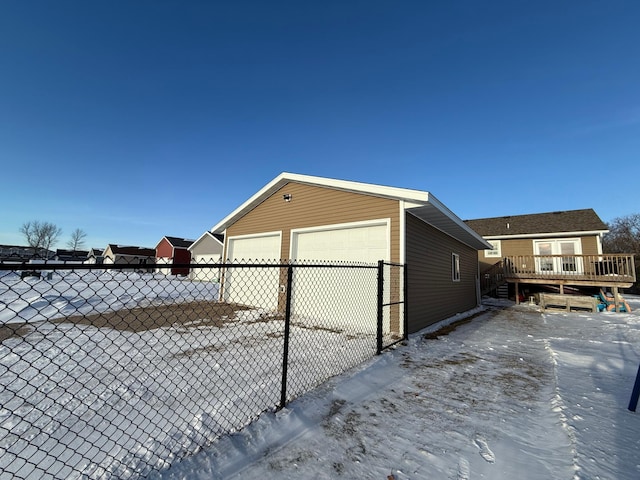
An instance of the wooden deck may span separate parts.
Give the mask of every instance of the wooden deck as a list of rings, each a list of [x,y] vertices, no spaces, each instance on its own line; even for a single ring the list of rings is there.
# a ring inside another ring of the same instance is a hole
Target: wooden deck
[[[557,255],[521,255],[504,257],[502,263],[504,280],[513,283],[584,286],[626,288],[631,287],[636,280],[634,256],[629,254],[607,254],[605,255],[573,255],[569,256]]]

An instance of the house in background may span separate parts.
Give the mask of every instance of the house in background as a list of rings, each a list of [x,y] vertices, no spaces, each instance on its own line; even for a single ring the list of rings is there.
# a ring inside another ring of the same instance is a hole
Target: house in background
[[[287,173],[283,173],[274,179],[211,229],[212,233],[224,234],[224,259],[258,262],[283,259],[298,261],[338,261],[374,263],[380,260],[408,265],[407,280],[408,290],[409,332],[414,332],[443,319],[475,307],[479,303],[478,278],[478,251],[492,247],[444,205],[428,192]],[[348,285],[332,286],[325,282],[319,282],[303,292],[296,290],[295,310],[320,299],[327,308],[341,309],[340,313],[347,317],[350,311],[361,310],[376,300],[367,297],[376,294],[356,281]],[[275,310],[281,305],[283,292],[277,268],[261,279],[261,284],[271,286],[267,299],[262,291],[259,298],[254,297],[253,290],[234,288],[236,283],[247,283],[241,271],[232,268],[227,270],[221,292],[224,300],[250,305],[258,305]],[[402,334],[402,325],[386,325],[393,333]],[[337,296],[345,297],[345,302],[338,301]]]
[[[57,249],[56,251],[55,260],[64,262],[68,262],[83,263],[87,258],[89,251],[81,250],[75,250]]]
[[[104,259],[103,254],[103,249],[92,248],[88,253],[84,263],[89,264],[102,264]]]
[[[193,244],[193,240],[169,236],[164,236],[156,246],[155,251],[156,263],[167,265],[167,267],[159,267],[158,271],[167,275],[189,275],[189,267],[176,267],[173,265],[184,264],[189,264],[191,261],[191,254],[188,248]]]
[[[34,259],[44,259],[48,260],[55,258],[55,252],[42,248],[37,249],[37,253],[33,247],[16,245],[0,245],[0,262],[27,262]]]
[[[138,265],[142,267],[148,264],[154,264],[156,252],[155,249],[136,246],[125,246],[112,244],[108,244],[103,253],[103,264],[130,265]]]
[[[224,237],[222,234],[214,234],[208,231],[204,233],[188,247],[192,259],[192,263],[201,265],[210,264],[215,264],[220,262],[222,258]],[[220,274],[218,267],[210,268],[204,267],[202,268],[192,268],[190,275],[191,279],[199,281],[218,281]]]
[[[603,255],[602,238],[608,231],[606,224],[601,220],[593,209],[576,210],[467,220],[466,224],[492,245],[492,249],[479,252],[479,258],[483,283],[483,293],[488,293],[506,282],[514,284],[516,300],[520,298],[518,291],[519,284],[556,286],[562,294],[565,285],[593,287],[629,288],[635,281],[635,271],[633,265],[633,255]]]

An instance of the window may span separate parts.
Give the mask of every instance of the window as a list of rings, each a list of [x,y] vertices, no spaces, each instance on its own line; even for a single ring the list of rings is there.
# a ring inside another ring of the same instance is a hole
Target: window
[[[456,282],[460,281],[460,264],[459,255],[455,253],[452,253],[452,279],[455,283]]]
[[[485,258],[495,257],[500,258],[502,257],[501,252],[501,241],[499,240],[487,240],[488,243],[492,245],[493,248],[490,250],[484,250]]]

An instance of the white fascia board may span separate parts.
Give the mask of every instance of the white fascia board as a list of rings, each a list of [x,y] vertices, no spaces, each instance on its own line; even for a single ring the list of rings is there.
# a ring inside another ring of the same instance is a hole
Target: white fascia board
[[[217,224],[210,229],[212,233],[222,233],[226,228],[265,200],[277,190],[288,183],[293,182],[309,185],[330,188],[345,191],[359,193],[400,200],[408,200],[415,201],[419,206],[429,202],[429,192],[422,191],[341,180],[283,172],[256,193]]]
[[[502,235],[487,235],[483,237],[488,240],[516,239],[539,238],[552,238],[569,237],[598,235],[599,236],[609,232],[609,230],[597,230],[595,231],[584,231],[562,232],[554,232],[531,234]]]
[[[472,229],[462,220],[447,207],[434,196],[430,194],[429,201],[458,225],[461,228],[476,238],[483,243],[485,243],[489,249],[493,248],[484,238]]]
[[[477,250],[488,249],[493,248],[485,239],[472,229],[433,195],[429,193],[428,198],[428,202],[416,205],[407,203],[405,210],[445,234]],[[434,211],[437,212],[434,216]]]

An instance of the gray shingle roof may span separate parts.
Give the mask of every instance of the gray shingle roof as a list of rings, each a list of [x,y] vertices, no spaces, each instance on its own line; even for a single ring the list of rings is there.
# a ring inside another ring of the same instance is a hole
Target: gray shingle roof
[[[112,253],[116,254],[125,255],[138,256],[155,257],[155,249],[148,248],[144,247],[134,246],[125,246],[119,245],[109,244]]]
[[[607,226],[598,216],[593,209],[580,209],[582,210],[561,211],[545,213],[497,217],[469,220],[465,220],[466,224],[483,237],[514,235],[528,235],[542,233],[595,231],[607,231]]]

